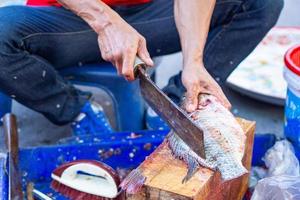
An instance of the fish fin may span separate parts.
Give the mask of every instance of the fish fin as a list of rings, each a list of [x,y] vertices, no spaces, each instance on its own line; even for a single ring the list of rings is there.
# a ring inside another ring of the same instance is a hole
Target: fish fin
[[[190,180],[190,179],[197,171],[199,167],[199,165],[197,161],[198,160],[193,159],[195,158],[190,157],[189,159],[188,157],[188,164],[187,162],[188,168],[188,170],[186,176],[183,178],[182,183],[185,183]]]
[[[146,178],[142,173],[141,169],[139,168],[137,168],[135,169],[129,173],[129,175],[122,181],[120,185],[121,189],[125,191],[129,194],[134,194],[140,191],[146,180]]]
[[[173,156],[178,159],[182,160],[187,164],[188,170],[188,171],[182,182],[183,183],[187,182],[194,174],[196,172],[200,165],[204,167],[206,167],[210,169],[215,169],[215,166],[200,157],[187,146],[177,135],[172,132],[166,138],[170,149],[171,149]]]

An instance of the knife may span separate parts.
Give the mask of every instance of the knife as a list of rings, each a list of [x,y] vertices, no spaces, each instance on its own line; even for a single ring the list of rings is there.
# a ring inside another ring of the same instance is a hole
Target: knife
[[[147,72],[148,66],[139,59],[137,58],[135,63],[134,72],[135,75],[139,80],[141,91],[143,97],[149,105],[159,116],[163,118],[179,138],[180,138],[199,156],[205,160],[205,154],[203,138],[203,130],[190,119],[189,116],[166,95],[160,89],[151,79]]]

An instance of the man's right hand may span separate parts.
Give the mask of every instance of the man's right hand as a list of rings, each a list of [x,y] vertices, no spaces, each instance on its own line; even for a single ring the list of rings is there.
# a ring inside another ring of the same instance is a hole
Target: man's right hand
[[[146,42],[145,38],[126,22],[113,10],[103,2],[98,0],[80,0],[76,1],[72,0],[58,0],[63,6],[71,10],[87,22],[90,26],[98,35],[98,41],[101,55],[103,59],[112,63],[117,68],[118,74],[123,75],[126,80],[130,81],[134,80],[134,74],[133,69],[136,56],[140,56],[138,57],[149,66],[153,66],[153,62],[150,57],[149,53],[146,46]]]
[[[126,80],[131,81],[135,79],[133,69],[135,61],[136,56],[140,56],[138,57],[149,66],[153,66],[153,62],[151,58],[147,49],[146,42],[145,38],[141,35],[118,15],[110,16],[110,23],[108,24],[100,30],[97,31],[98,35],[98,42],[101,53],[102,58],[107,61],[111,62],[117,68],[118,74],[123,75]]]

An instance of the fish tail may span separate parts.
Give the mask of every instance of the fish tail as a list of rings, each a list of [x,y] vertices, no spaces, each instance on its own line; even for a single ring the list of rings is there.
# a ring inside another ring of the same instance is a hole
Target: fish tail
[[[121,189],[125,191],[129,194],[134,194],[140,191],[144,184],[146,180],[146,178],[142,173],[141,169],[139,168],[137,168],[135,169],[129,173],[129,175],[121,182],[120,187]]]

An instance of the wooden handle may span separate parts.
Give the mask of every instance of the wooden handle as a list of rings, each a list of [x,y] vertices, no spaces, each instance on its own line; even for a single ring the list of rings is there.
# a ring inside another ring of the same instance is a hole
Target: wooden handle
[[[23,200],[23,195],[22,190],[21,179],[18,168],[19,154],[18,156],[19,151],[18,136],[17,128],[17,124],[15,115],[11,114],[6,114],[3,119],[4,132],[5,136],[6,144],[7,151],[9,155],[9,164],[8,162],[9,168],[9,200]]]
[[[137,57],[136,56],[135,62],[134,69],[133,67],[134,75],[137,79],[138,78],[140,73],[142,73],[146,75],[146,70],[147,66],[142,60]]]
[[[136,57],[135,60],[134,66],[135,66],[142,64],[146,64],[138,57]]]

